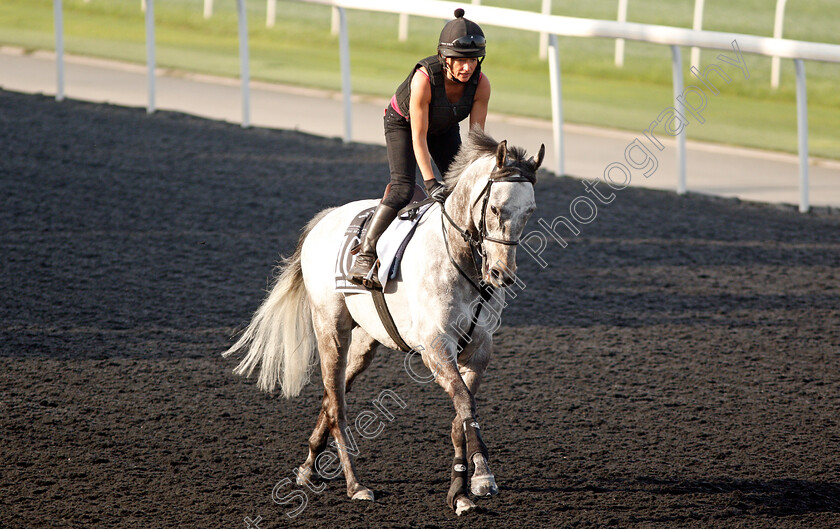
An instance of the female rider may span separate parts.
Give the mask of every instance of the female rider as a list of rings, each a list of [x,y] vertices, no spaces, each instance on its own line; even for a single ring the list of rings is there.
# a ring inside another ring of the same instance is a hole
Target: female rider
[[[445,175],[461,144],[459,122],[469,116],[471,129],[476,123],[484,128],[491,89],[488,79],[481,72],[481,64],[485,56],[485,38],[480,26],[464,17],[464,9],[455,9],[455,18],[445,25],[440,35],[437,56],[428,57],[418,62],[407,78],[398,88],[385,112],[384,123],[387,152],[390,169],[390,190],[379,205],[371,218],[359,253],[349,275],[351,281],[369,288],[381,288],[375,272],[376,244],[380,236],[395,218],[399,210],[409,203],[414,192],[416,167],[419,167],[427,193],[441,202],[445,197],[445,188],[435,177],[431,163],[433,159],[441,175]]]

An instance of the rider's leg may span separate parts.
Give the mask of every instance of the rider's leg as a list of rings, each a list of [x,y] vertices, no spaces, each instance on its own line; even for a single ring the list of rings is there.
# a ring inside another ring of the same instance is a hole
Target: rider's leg
[[[377,260],[376,253],[376,243],[382,234],[397,216],[398,210],[386,205],[383,201],[376,209],[369,223],[364,239],[361,244],[360,251],[349,274],[351,281],[369,288],[381,286],[375,273],[371,273]]]
[[[396,216],[399,210],[408,204],[414,192],[416,165],[412,144],[410,126],[407,120],[389,108],[385,116],[385,136],[391,176],[390,191],[377,208],[369,225],[359,253],[349,274],[350,281],[368,287],[377,287],[379,282],[371,272],[376,262],[376,244],[379,237]]]

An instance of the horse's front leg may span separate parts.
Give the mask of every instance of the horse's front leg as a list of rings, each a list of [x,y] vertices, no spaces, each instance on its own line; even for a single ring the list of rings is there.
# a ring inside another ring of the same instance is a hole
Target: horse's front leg
[[[467,492],[468,468],[468,463],[466,455],[466,447],[463,423],[456,414],[452,424],[451,437],[454,448],[454,456],[451,471],[451,481],[449,490],[447,494],[447,505],[454,510],[459,516],[477,507],[469,498]]]
[[[435,375],[435,380],[452,398],[456,414],[452,424],[451,436],[455,453],[452,466],[451,483],[447,498],[448,505],[460,515],[475,508],[475,504],[468,497],[466,487],[468,465],[470,461],[477,462],[476,470],[478,476],[492,476],[487,465],[487,449],[481,438],[473,393],[463,377],[453,354],[447,351],[433,350],[424,352],[423,360]],[[477,359],[475,365],[465,371],[470,382],[476,386],[487,364],[486,357],[483,362]],[[493,481],[493,489],[497,492]]]
[[[476,497],[488,497],[498,494],[499,490],[489,466],[487,449],[480,436],[480,430],[477,420],[472,424],[462,423],[461,427],[467,451],[467,460],[473,464],[474,471],[470,481],[470,490]],[[477,392],[487,364],[487,359],[477,363],[470,362],[466,367],[461,369],[462,377],[474,398]],[[470,441],[471,435],[475,436],[476,440]],[[453,435],[453,443],[457,442]],[[453,422],[453,433],[455,430]]]

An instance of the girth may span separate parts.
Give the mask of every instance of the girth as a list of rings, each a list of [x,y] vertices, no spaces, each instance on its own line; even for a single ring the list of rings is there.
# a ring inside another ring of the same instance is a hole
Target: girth
[[[392,340],[397,344],[398,348],[404,352],[408,352],[413,349],[402,339],[387,305],[384,294],[380,289],[371,289],[372,300],[382,323]]]

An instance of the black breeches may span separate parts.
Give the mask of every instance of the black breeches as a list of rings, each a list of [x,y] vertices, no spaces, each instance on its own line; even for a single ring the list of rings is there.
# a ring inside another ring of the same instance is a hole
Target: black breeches
[[[387,152],[390,169],[390,192],[382,203],[398,210],[406,206],[410,201],[414,191],[417,164],[413,148],[410,123],[396,112],[389,106],[386,111],[384,119],[384,124]],[[443,133],[434,135],[427,135],[427,142],[432,159],[441,175],[445,174],[458,151],[461,144],[459,126],[455,124]]]

